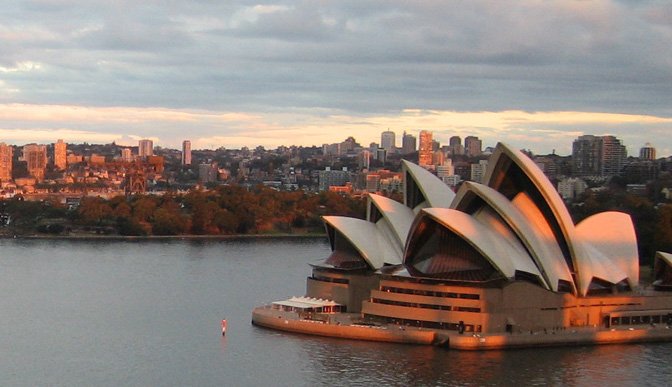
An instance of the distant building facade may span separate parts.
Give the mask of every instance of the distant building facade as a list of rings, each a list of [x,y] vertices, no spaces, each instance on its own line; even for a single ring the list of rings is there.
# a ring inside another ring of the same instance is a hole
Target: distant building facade
[[[395,149],[396,145],[396,137],[394,132],[389,130],[381,133],[381,147],[385,149],[387,152],[391,152]]]
[[[448,152],[452,155],[463,155],[465,152],[464,146],[462,145],[461,138],[458,136],[452,136],[449,140],[449,145]]]
[[[417,142],[416,137],[412,135],[405,132],[403,133],[402,142],[402,154],[406,155],[415,152],[417,148]]]
[[[558,192],[563,199],[568,200],[572,200],[576,198],[585,192],[588,187],[587,183],[583,180],[579,178],[565,178],[558,183]]]
[[[640,159],[645,160],[651,160],[651,161],[656,159],[656,148],[654,147],[650,143],[646,143],[645,146],[640,149]]]
[[[215,182],[217,181],[218,171],[218,167],[216,163],[204,163],[199,165],[198,171],[199,181],[204,184]]]
[[[133,156],[131,148],[122,148],[121,151],[121,158],[123,162],[132,162],[133,160]]]
[[[141,157],[146,157],[154,155],[153,150],[153,141],[148,139],[141,139],[143,140],[139,140],[138,151],[138,155]]]
[[[181,163],[183,165],[191,165],[192,161],[191,147],[191,143],[190,140],[184,140],[182,144],[182,148]]]
[[[27,164],[28,173],[39,182],[43,181],[44,179],[47,162],[47,149],[45,145],[30,144],[23,146],[23,151],[22,160],[26,162]]]
[[[346,183],[351,181],[350,173],[346,170],[332,170],[328,168],[322,171],[319,171],[319,179],[318,186],[319,191],[327,191],[330,186],[342,186]]]
[[[432,147],[433,139],[433,134],[431,131],[421,130],[419,136],[419,166],[427,166],[432,165],[433,159],[433,151]]]
[[[62,139],[58,139],[58,140],[54,145],[54,165],[55,169],[60,170],[65,170],[67,167],[67,145]]]
[[[484,181],[485,173],[487,169],[488,165],[488,160],[481,160],[477,163],[471,164],[471,181],[479,183],[483,183]]]
[[[622,170],[627,157],[626,147],[621,144],[620,140],[613,136],[604,136],[584,135],[579,137],[573,142],[572,149],[572,153],[573,175],[581,177],[586,176],[611,176],[618,175]]]
[[[0,145],[0,181],[4,182],[8,181],[12,179],[13,157],[13,147],[3,142]]]
[[[475,157],[481,155],[482,151],[482,141],[478,137],[472,136],[465,137],[464,147],[466,155],[470,157]]]

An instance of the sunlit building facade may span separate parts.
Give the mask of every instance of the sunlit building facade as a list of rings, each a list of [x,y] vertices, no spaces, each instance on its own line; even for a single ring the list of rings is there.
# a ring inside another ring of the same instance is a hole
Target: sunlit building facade
[[[47,150],[46,145],[28,144],[23,147],[22,160],[26,162],[27,164],[28,173],[39,182],[43,181],[44,179],[47,163]]]
[[[67,144],[62,141],[64,140],[60,139],[54,144],[54,165],[55,169],[60,170],[65,170],[67,167]]]
[[[139,140],[138,151],[138,155],[141,157],[146,157],[153,156],[153,141],[148,139],[141,139],[143,140]]]
[[[427,166],[432,165],[433,161],[433,135],[431,131],[422,130],[419,134],[419,165],[423,166]]]
[[[6,182],[12,180],[13,156],[13,147],[4,143],[0,143],[0,182]]]
[[[184,140],[182,146],[181,164],[184,165],[191,165],[192,161],[191,147],[191,143],[190,140]]]
[[[498,143],[481,183],[465,182],[456,194],[426,169],[405,161],[403,170],[404,186],[404,203],[370,194],[366,219],[326,216],[324,220],[332,252],[325,260],[316,262],[308,279],[306,296],[316,299],[330,300],[357,317],[360,324],[396,324],[442,331],[481,332],[485,334],[548,331],[573,327],[592,327],[596,329],[667,322],[672,316],[672,281],[672,255],[664,253],[656,254],[655,288],[640,286],[637,243],[633,224],[629,215],[618,212],[597,213],[575,225],[557,191],[536,164],[520,151]]]

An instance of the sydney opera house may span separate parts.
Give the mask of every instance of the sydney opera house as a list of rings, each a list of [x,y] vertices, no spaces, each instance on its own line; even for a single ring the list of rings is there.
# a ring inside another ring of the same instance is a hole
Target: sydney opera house
[[[639,285],[639,261],[635,231],[629,215],[617,212],[598,213],[575,225],[559,194],[536,164],[521,152],[499,143],[490,160],[483,184],[466,181],[456,194],[429,171],[404,161],[404,203],[370,194],[366,220],[326,215],[324,220],[332,252],[325,260],[312,264],[312,274],[308,277],[306,295],[255,309],[252,323],[273,328],[332,336],[391,341],[422,342],[452,341],[461,336],[476,337],[482,344],[489,335],[505,337],[553,337],[557,341],[566,332],[588,332],[585,341],[595,340],[599,332],[607,332],[604,342],[670,339],[672,319],[672,255],[660,252],[655,256],[654,283],[648,286]],[[409,338],[410,332],[431,332],[430,336]]]

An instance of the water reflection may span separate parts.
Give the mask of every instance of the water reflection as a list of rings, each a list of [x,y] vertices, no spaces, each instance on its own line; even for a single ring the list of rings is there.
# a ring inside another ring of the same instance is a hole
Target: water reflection
[[[352,341],[285,333],[251,326],[249,317],[254,307],[270,301],[303,294],[310,262],[327,255],[329,247],[325,240],[195,241],[80,241],[0,240],[0,302],[2,338],[0,370],[3,385],[198,385],[311,386],[368,385],[413,386],[550,385],[634,385],[640,382],[667,386],[672,378],[672,366],[669,361],[672,344],[565,348],[487,352],[457,352],[435,347]],[[224,317],[228,320],[227,335],[222,338],[220,323]]]
[[[672,348],[671,344],[623,345],[526,349],[518,350],[475,352],[459,352],[437,347],[360,342],[327,338],[306,337],[305,342],[299,348],[313,369],[315,377],[310,384],[329,386],[334,385],[360,385],[377,384],[395,386],[435,386],[542,385],[632,385],[649,381],[652,373],[656,375],[656,380],[672,380],[666,353]]]

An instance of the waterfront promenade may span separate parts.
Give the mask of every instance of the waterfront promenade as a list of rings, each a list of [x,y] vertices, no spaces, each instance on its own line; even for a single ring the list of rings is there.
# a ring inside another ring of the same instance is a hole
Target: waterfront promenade
[[[474,334],[470,333],[460,334],[456,331],[440,330],[391,324],[374,323],[364,320],[357,313],[340,313],[328,315],[322,315],[320,319],[301,318],[296,312],[282,311],[266,305],[254,309],[252,315],[252,323],[259,326],[290,332],[348,339],[411,344],[436,345],[458,350],[493,350],[519,348],[611,344],[672,341],[672,328],[666,324],[605,329],[597,327],[576,327],[554,331],[524,331],[501,334]]]

